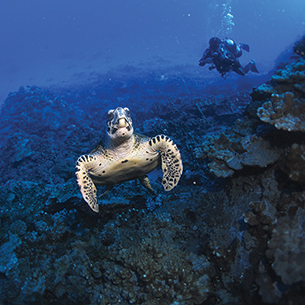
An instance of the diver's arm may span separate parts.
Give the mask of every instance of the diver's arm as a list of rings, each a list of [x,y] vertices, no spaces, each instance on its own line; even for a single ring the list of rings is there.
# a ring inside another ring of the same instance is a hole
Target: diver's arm
[[[204,59],[201,58],[199,62],[199,65],[202,66],[203,66],[208,63],[212,63],[212,61],[213,63],[212,58],[208,58]]]
[[[210,63],[211,62],[211,58],[212,54],[210,48],[207,48],[204,52],[201,59],[199,60],[199,64],[200,66],[204,66],[206,63]]]

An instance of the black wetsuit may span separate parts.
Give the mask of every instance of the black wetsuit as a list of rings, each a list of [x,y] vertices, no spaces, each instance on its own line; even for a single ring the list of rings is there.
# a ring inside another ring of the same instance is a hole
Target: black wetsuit
[[[209,40],[210,47],[205,50],[202,57],[199,62],[199,66],[203,66],[208,63],[213,64],[208,68],[211,70],[216,68],[216,69],[221,75],[223,77],[231,71],[233,71],[238,74],[242,76],[246,75],[249,72],[250,68],[252,72],[258,73],[253,60],[243,68],[240,63],[238,59],[242,54],[241,46],[244,46],[244,49],[248,51],[250,46],[244,45],[237,46],[233,40],[221,40],[215,36]]]

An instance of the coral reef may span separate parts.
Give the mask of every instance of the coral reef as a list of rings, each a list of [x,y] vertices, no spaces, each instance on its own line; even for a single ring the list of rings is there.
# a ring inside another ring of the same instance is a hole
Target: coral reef
[[[274,282],[268,274],[267,272],[263,271],[256,277],[256,282],[259,286],[259,293],[262,297],[262,302],[270,304],[274,304],[278,303],[281,299],[282,295],[282,293],[278,285],[278,283]]]
[[[108,76],[105,82],[111,83],[106,91],[105,84],[77,91],[62,91],[55,93],[36,87],[23,87],[17,92],[10,94],[1,109],[0,132],[0,174],[0,305],[37,304],[108,304],[217,305],[240,304],[250,305],[267,304],[304,304],[305,198],[303,115],[304,90],[303,67],[304,60],[300,58],[295,62],[277,71],[269,84],[260,86],[250,100],[249,93],[219,87],[220,92],[210,89],[206,95],[195,81],[180,76],[175,79],[169,75],[111,81]],[[158,171],[149,174],[152,186],[159,194],[153,198],[139,185],[133,181],[124,182],[124,186],[117,185],[100,200],[100,214],[92,213],[81,197],[74,176],[74,163],[81,153],[91,151],[102,138],[106,110],[117,106],[126,106],[133,110],[136,131],[150,136],[159,133],[169,134],[178,144],[183,156],[185,172],[177,188],[169,193],[163,192]],[[133,68],[127,66],[123,69],[127,75]],[[257,110],[264,120],[256,116]]]
[[[278,184],[274,178],[274,171],[270,171],[272,172],[266,174],[269,174],[262,177],[263,188],[262,195],[259,200],[250,201],[249,206],[251,210],[246,211],[243,216],[245,222],[252,226],[260,225],[265,226],[272,226],[277,220],[277,211],[276,206],[278,202],[280,197],[280,193],[278,190]],[[265,229],[269,230],[269,228],[265,227]]]
[[[276,94],[272,94],[270,101],[264,103],[262,106],[257,109],[257,114],[260,119],[264,122],[274,125],[277,129],[281,129],[289,131],[305,131],[305,100],[301,98],[299,99],[295,98],[293,92],[286,92],[285,94],[280,96]]]
[[[186,144],[183,148],[190,174],[185,182],[187,190],[181,189],[168,194],[164,193],[158,181],[158,175],[152,174],[151,180],[153,187],[160,193],[153,199],[144,190],[133,182],[126,182],[124,187],[117,186],[102,199],[100,215],[93,215],[81,199],[73,173],[74,163],[81,151],[91,150],[100,140],[101,113],[103,109],[89,113],[83,110],[84,105],[67,101],[45,90],[35,87],[22,87],[19,91],[10,95],[3,105],[1,113],[0,133],[4,140],[0,147],[2,155],[0,188],[2,192],[0,214],[0,247],[2,255],[0,262],[1,285],[0,294],[2,300],[5,294],[9,304],[68,304],[80,302],[84,304],[170,304],[174,303],[199,304],[203,302],[238,300],[230,291],[230,287],[219,286],[219,292],[216,288],[218,278],[209,256],[216,256],[229,246],[225,240],[226,246],[211,241],[210,246],[213,254],[206,255],[198,250],[197,242],[204,233],[201,221],[192,219],[195,207],[189,188],[194,187],[194,180],[199,178],[199,171],[194,175],[197,162],[188,151],[192,151],[196,136],[206,133],[204,126],[212,131],[234,121],[245,107],[246,99],[241,93],[232,99],[237,102],[239,109],[234,109],[228,99],[214,97],[212,102],[207,98],[202,99],[169,101],[167,107],[156,101],[145,115],[136,112],[138,131],[148,133],[166,129],[173,137]],[[232,271],[232,275],[224,276],[234,283],[234,277],[241,274],[243,263]],[[170,119],[174,114],[178,118],[174,125]],[[21,114],[24,122],[18,119]],[[192,210],[186,211],[193,205]]]
[[[121,268],[111,271],[112,267],[108,268],[106,275],[110,282],[114,283],[118,286],[109,285],[108,289],[112,292],[113,296],[126,295],[130,301],[143,303],[152,299],[158,299],[160,303],[164,303],[168,300],[177,300],[194,304],[200,304],[207,299],[212,290],[211,279],[214,273],[212,266],[206,258],[202,255],[200,256],[190,253],[174,242],[178,233],[182,231],[181,227],[172,223],[170,215],[164,214],[157,214],[152,216],[154,220],[148,218],[144,218],[136,234],[132,232],[128,233],[128,239],[117,239],[117,242],[109,247],[110,254]],[[116,226],[120,226],[125,223],[118,221]],[[122,291],[120,286],[125,287]],[[117,297],[116,302],[120,301]],[[141,241],[138,239],[141,235]]]
[[[300,58],[296,61],[291,64],[287,65],[282,69],[277,70],[271,78],[270,83],[261,85],[253,91],[259,91],[261,96],[267,96],[273,94],[283,94],[286,92],[292,92],[296,98],[304,98],[305,90],[305,58]]]
[[[280,93],[282,93],[286,91],[296,91],[296,93],[300,94],[304,94],[305,92],[305,61],[301,59],[299,59],[299,61],[289,66],[286,66],[286,69],[280,70],[274,75],[272,76],[271,81],[279,92]]]
[[[294,143],[291,147],[289,152],[286,156],[283,162],[281,169],[287,174],[289,179],[293,181],[301,183],[305,183],[305,146],[304,144],[300,144]]]
[[[244,124],[244,127],[249,127],[249,122],[245,121],[237,121],[234,130],[228,130],[224,133],[217,133],[208,137],[206,137],[201,149],[197,149],[195,152],[197,158],[204,157],[215,160],[207,165],[213,173],[218,177],[228,177],[233,175],[235,171],[239,171],[248,166],[256,166],[264,168],[271,164],[275,163],[280,157],[282,151],[276,147],[272,147],[267,141],[262,138],[255,135],[248,134],[250,131],[245,128],[243,129],[242,134],[240,133],[241,125]]]
[[[4,183],[8,180],[18,177],[25,180],[30,181],[50,183],[64,183],[73,177],[73,172],[75,163],[75,159],[81,152],[77,139],[83,143],[85,149],[89,150],[96,145],[96,139],[100,137],[97,127],[93,128],[85,124],[76,123],[85,120],[90,121],[90,116],[68,103],[47,91],[36,87],[21,87],[18,92],[10,94],[2,107],[1,112],[0,133],[3,140],[0,147],[2,156],[0,171],[0,182]],[[57,146],[55,141],[62,144]],[[22,174],[26,171],[26,175]]]
[[[285,216],[279,218],[275,227],[273,230],[271,239],[268,243],[268,249],[266,252],[267,259],[273,260],[272,267],[277,275],[281,277],[281,281],[286,285],[291,285],[294,283],[305,280],[305,264],[304,260],[305,250],[305,239],[304,235],[305,219],[305,214],[303,209],[298,209],[297,213],[294,217]]]
[[[304,57],[305,55],[305,36],[303,36],[300,40],[296,41],[293,47],[294,52]]]

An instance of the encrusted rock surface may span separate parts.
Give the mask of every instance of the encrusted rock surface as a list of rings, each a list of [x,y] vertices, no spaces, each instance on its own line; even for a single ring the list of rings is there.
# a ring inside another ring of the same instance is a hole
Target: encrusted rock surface
[[[288,174],[289,179],[296,182],[303,183],[305,182],[305,145],[303,144],[300,145],[296,143],[294,143],[291,147],[288,154],[287,154],[285,159],[284,160],[282,168],[283,171]]]
[[[268,248],[266,255],[268,259],[273,260],[272,267],[277,275],[281,277],[281,281],[286,285],[290,285],[305,280],[305,263],[304,259],[305,251],[305,238],[304,234],[305,222],[305,214],[303,209],[299,209],[294,217],[284,216],[279,218],[275,227],[273,230],[271,239],[268,243]]]
[[[282,150],[276,147],[272,147],[269,142],[258,136],[251,134],[247,129],[247,119],[243,122],[237,121],[236,126],[231,130],[226,130],[226,132],[217,133],[213,135],[206,137],[202,145],[202,149],[200,148],[195,151],[197,158],[207,157],[213,161],[207,165],[213,173],[218,177],[228,177],[233,175],[236,171],[240,171],[245,167],[266,167],[269,165],[274,163],[280,159],[282,152]],[[245,128],[242,134],[239,131],[240,125],[245,124]]]
[[[294,52],[304,57],[305,55],[305,36],[303,36],[300,40],[296,41],[293,48]]]
[[[276,94],[273,94],[270,101],[266,102],[260,107],[257,110],[257,114],[260,119],[264,122],[274,125],[277,129],[281,129],[289,131],[305,131],[305,100],[301,98],[302,99],[296,99],[293,93],[289,92],[284,93],[286,94],[280,96]]]
[[[113,97],[103,86],[80,93],[66,92],[58,96],[38,87],[24,87],[9,96],[1,110],[0,133],[1,138],[0,185],[0,305],[37,304],[143,304],[182,305],[275,304],[304,304],[305,203],[304,169],[304,139],[300,127],[293,132],[272,127],[272,120],[287,118],[287,114],[302,119],[302,104],[305,97],[302,90],[302,59],[276,73],[270,85],[260,87],[271,92],[258,94],[263,99],[260,104],[250,100],[249,95],[240,92],[226,96],[216,92],[214,96],[168,98],[185,83],[181,78],[164,80],[156,85],[148,78],[145,85],[151,81],[149,90],[139,81],[113,84]],[[74,176],[74,164],[78,156],[93,149],[104,132],[104,112],[118,105],[133,108],[137,131],[151,135],[162,132],[168,134],[178,143],[182,153],[185,171],[177,188],[168,193],[163,192],[158,172],[150,175],[151,184],[158,193],[157,197],[152,197],[139,185],[129,182],[117,186],[100,200],[101,214],[94,214],[82,200]],[[270,108],[278,117],[264,115],[271,121],[263,122],[253,114],[272,94],[278,94],[276,105]],[[143,101],[138,98],[141,89],[149,105],[142,111]],[[150,100],[153,90],[158,93],[156,99]],[[242,113],[249,102],[251,111]],[[156,89],[163,88],[162,94]]]

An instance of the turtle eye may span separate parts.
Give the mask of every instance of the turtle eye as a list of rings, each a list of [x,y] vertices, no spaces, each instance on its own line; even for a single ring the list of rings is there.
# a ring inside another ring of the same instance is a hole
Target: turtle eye
[[[124,110],[128,116],[130,116],[130,112],[129,108],[125,107]]]
[[[108,111],[108,119],[111,120],[113,119],[114,115],[114,110],[112,109]]]

